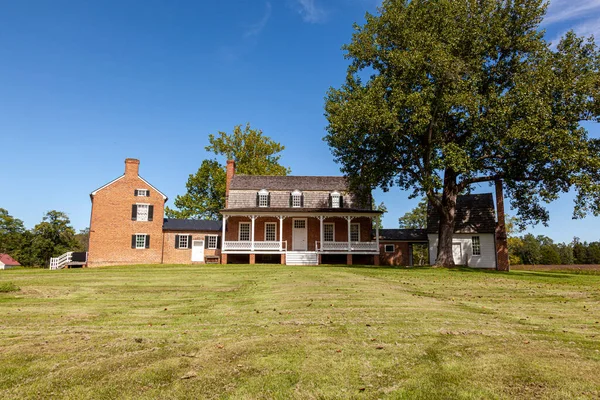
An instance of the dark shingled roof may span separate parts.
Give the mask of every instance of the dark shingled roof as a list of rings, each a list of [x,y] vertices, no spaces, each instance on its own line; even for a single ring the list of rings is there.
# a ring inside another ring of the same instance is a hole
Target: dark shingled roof
[[[170,231],[221,231],[222,227],[222,221],[203,220],[181,219],[163,219],[163,230]]]
[[[275,176],[253,175],[233,175],[230,185],[230,190],[258,190],[262,189],[273,190],[295,190],[308,191],[312,190],[333,191],[338,191],[347,190],[348,186],[345,177],[339,176]]]
[[[379,236],[380,240],[401,241],[428,241],[426,229],[379,229]]]
[[[491,193],[479,194],[457,196],[457,201],[454,233],[494,233],[496,224],[493,198]],[[438,233],[440,216],[437,210],[429,204],[428,208],[427,227],[427,233]]]
[[[342,214],[359,213],[382,214],[381,211],[365,209],[349,208],[299,208],[293,207],[283,208],[261,207],[249,207],[245,208],[230,208],[221,210],[221,213],[233,212],[256,213],[264,213],[268,214],[279,213],[338,213]]]

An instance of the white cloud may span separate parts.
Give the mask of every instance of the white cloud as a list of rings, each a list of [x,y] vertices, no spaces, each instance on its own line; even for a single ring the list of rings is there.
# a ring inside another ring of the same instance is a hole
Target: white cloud
[[[321,7],[317,4],[316,0],[297,0],[297,5],[298,11],[301,15],[304,21],[310,23],[320,23],[325,21],[327,17],[327,12]]]
[[[272,7],[270,2],[266,2],[266,7],[265,12],[262,18],[257,22],[249,26],[245,32],[243,37],[255,37],[260,34],[267,24],[271,16],[272,11]]]
[[[591,13],[600,11],[600,0],[553,0],[550,4],[545,18],[544,19],[544,23],[549,25],[554,23],[570,21],[575,19],[588,18],[588,17],[599,18],[598,14],[594,15],[589,15]]]

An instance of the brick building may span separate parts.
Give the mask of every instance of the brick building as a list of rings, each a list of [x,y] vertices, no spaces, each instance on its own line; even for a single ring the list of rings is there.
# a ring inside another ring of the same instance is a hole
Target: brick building
[[[88,266],[143,264],[207,262],[212,259],[219,262],[221,222],[216,221],[164,220],[164,207],[167,197],[139,175],[139,161],[135,159],[125,159],[125,173],[121,176],[96,190],[90,194],[92,204],[88,259]]]

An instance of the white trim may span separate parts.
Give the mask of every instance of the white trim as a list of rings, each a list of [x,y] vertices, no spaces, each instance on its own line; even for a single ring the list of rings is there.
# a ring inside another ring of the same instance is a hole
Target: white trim
[[[205,235],[206,247],[206,249],[210,249],[213,250],[217,249],[218,239],[219,235]],[[215,246],[213,247],[210,246],[210,243],[209,238],[210,238],[212,237],[216,238],[215,241]]]
[[[342,196],[340,192],[336,191],[335,191],[331,193],[330,194],[332,202],[331,207],[332,208],[337,208],[335,209],[341,208],[340,205],[340,200]]]
[[[143,222],[149,222],[149,212],[151,204],[145,203],[136,203],[136,221]],[[140,215],[139,210],[139,206],[145,206],[146,208],[146,212],[145,219],[139,219]]]
[[[149,189],[138,189],[140,188],[134,190],[137,191],[134,193],[138,193],[134,196],[137,197],[149,197],[148,195]],[[143,196],[139,194],[140,191],[144,191],[145,194]]]
[[[116,182],[125,177],[125,175],[123,175],[119,177],[99,188],[95,190],[89,195],[94,196],[98,193],[97,192],[111,185]],[[145,179],[138,175],[137,177],[151,188],[161,195],[165,201],[168,200],[168,197],[155,187],[145,180]]]
[[[191,248],[190,237],[192,235],[177,235],[178,237],[179,242],[178,245],[178,249],[189,249]],[[186,239],[186,247],[182,247],[181,244],[181,239],[185,237]]]
[[[384,244],[384,253],[394,253],[395,251],[395,244]],[[387,246],[392,246],[392,251],[388,251],[387,248]]]
[[[277,222],[265,222],[264,225],[264,241],[271,241],[275,242],[278,241],[277,236]],[[272,240],[268,240],[267,237],[267,225],[273,225],[275,226],[274,230],[275,238]]]
[[[333,222],[324,222],[323,225],[323,242],[335,242],[335,223]],[[333,226],[332,241],[326,241],[325,238],[325,226],[326,226],[329,225]]]
[[[308,219],[306,218],[293,218],[292,221],[292,238],[291,249],[294,251],[308,251]],[[304,236],[306,247],[306,249],[296,250],[295,245],[296,234],[295,233],[297,229],[299,230],[303,229],[304,231]],[[295,228],[295,222],[298,221],[304,221],[304,228]]]
[[[258,202],[257,206],[260,208],[268,208],[269,206],[269,191],[265,189],[261,189],[258,193]],[[264,205],[261,205],[263,197],[264,195]]]
[[[299,190],[294,190],[291,194],[292,199],[291,203],[292,208],[301,208],[302,206],[302,192]],[[294,202],[297,197],[298,199],[298,205],[295,205]]]
[[[251,223],[247,221],[240,221],[238,224],[238,241],[251,241]],[[242,240],[241,237],[241,226],[243,225],[248,225],[248,230],[249,236],[248,240]]]
[[[275,212],[268,209],[263,208],[250,211],[236,211],[233,209],[222,210],[221,214],[225,216],[242,216],[257,215],[261,217],[268,217],[266,216],[277,217],[281,216],[288,217],[299,217],[297,218],[312,217],[317,218],[321,216],[328,218],[352,216],[353,218],[366,217],[370,218],[382,214],[379,212],[366,210],[363,212],[345,212],[342,207],[339,212],[305,211],[290,209],[290,211],[279,211]]]
[[[149,235],[146,233],[137,233],[133,234],[136,236],[136,245],[135,249],[137,250],[142,249],[146,249],[146,237]],[[144,236],[144,243],[143,247],[138,247],[138,236]]]

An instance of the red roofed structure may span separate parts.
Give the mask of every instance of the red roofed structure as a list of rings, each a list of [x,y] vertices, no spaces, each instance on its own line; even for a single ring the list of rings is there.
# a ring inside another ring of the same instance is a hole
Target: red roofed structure
[[[4,253],[0,253],[0,269],[6,269],[14,267],[21,266],[21,264],[10,256],[10,255]]]

